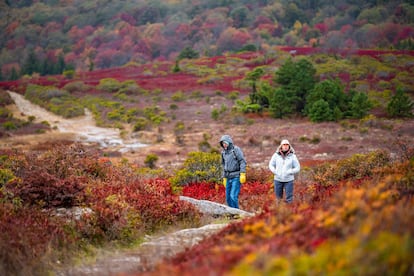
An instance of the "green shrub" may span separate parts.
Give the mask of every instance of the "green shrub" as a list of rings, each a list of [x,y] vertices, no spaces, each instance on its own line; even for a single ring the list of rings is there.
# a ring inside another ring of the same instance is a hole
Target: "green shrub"
[[[76,98],[66,91],[52,86],[44,86],[29,84],[26,89],[25,97],[32,102],[58,115],[68,118],[84,115],[84,107],[80,100]]]
[[[158,106],[151,106],[153,107],[148,107],[144,108],[143,113],[145,117],[146,118],[151,122],[156,125],[158,125],[166,120],[165,118],[166,114],[165,112],[161,110]]]
[[[118,91],[121,87],[121,83],[117,80],[112,78],[104,78],[106,79],[101,79],[98,84],[97,89],[102,90],[108,92],[114,92]]]
[[[0,187],[1,187],[7,183],[11,180],[15,178],[15,176],[11,170],[7,169],[0,168]]]
[[[333,119],[333,112],[330,108],[328,102],[322,99],[320,99],[312,104],[310,108],[309,115],[311,121],[313,122],[332,121]]]
[[[6,130],[14,130],[18,128],[15,124],[16,123],[10,122],[12,121],[8,121],[4,123],[3,122],[2,127]]]
[[[308,142],[312,144],[316,144],[320,143],[321,140],[320,137],[316,136],[311,137],[313,138],[309,138],[306,136],[301,136],[299,139],[300,142]]]
[[[155,168],[155,164],[157,160],[158,162],[159,157],[155,154],[150,154],[148,155],[147,155],[144,162],[146,166],[152,169]]]
[[[313,136],[311,140],[310,141],[311,144],[316,144],[320,143],[321,140],[320,137],[316,136]]]
[[[195,90],[197,91],[192,91],[191,95],[190,96],[191,99],[199,99],[203,97],[202,93],[200,92],[202,91]]]
[[[413,117],[414,115],[413,113],[414,103],[409,96],[405,94],[403,90],[400,88],[398,88],[395,95],[393,96],[387,106],[387,111],[390,117]]]
[[[123,94],[131,95],[132,94],[138,94],[141,90],[141,89],[137,83],[133,80],[126,80],[120,84],[121,86],[119,90],[118,89],[118,93]]]
[[[0,118],[10,118],[12,117],[12,113],[6,108],[2,107],[0,107]]]
[[[124,116],[123,115],[125,114],[125,110],[122,108],[118,109],[115,109],[107,113],[107,118],[110,120],[116,121],[120,121],[122,120]]]
[[[328,163],[318,166],[313,169],[313,176],[314,180],[325,186],[338,184],[338,182],[347,179],[360,179],[368,176],[372,176],[375,168],[389,164],[390,160],[389,154],[387,152],[378,150],[367,154],[355,154],[349,158],[333,162]]]
[[[227,96],[227,98],[231,100],[235,100],[238,99],[240,94],[239,91],[234,91],[230,92]]]
[[[373,106],[368,97],[367,94],[363,93],[356,93],[352,98],[352,99],[350,103],[350,109],[351,117],[354,118],[360,119],[367,115],[369,111],[372,107]]]
[[[63,89],[71,93],[76,92],[84,92],[88,90],[89,88],[88,84],[87,86],[83,81],[75,81],[67,83],[64,87],[63,85]]]
[[[218,109],[214,108],[211,113],[211,118],[215,120],[219,120],[218,119],[220,115],[220,113]]]
[[[68,79],[73,79],[74,75],[75,75],[75,71],[73,70],[65,70],[63,73],[64,77]]]
[[[146,130],[149,125],[149,121],[146,119],[142,117],[140,117],[140,119],[139,117],[134,125],[133,130],[134,132],[139,131]]]
[[[184,93],[182,91],[178,91],[172,95],[171,98],[173,101],[177,102],[184,101],[186,97]]]
[[[242,112],[245,113],[259,113],[262,111],[263,107],[259,104],[251,104],[246,102],[240,101],[242,100],[237,100],[236,103],[236,108]]]
[[[177,122],[174,127],[174,133],[176,140],[176,141],[179,145],[183,145],[184,143],[184,138],[185,124],[181,121],[179,122]]]
[[[177,171],[170,181],[174,186],[179,186],[186,185],[192,183],[197,183],[205,181],[208,182],[218,182],[221,177],[221,155],[217,153],[195,152],[190,152],[181,169]]]

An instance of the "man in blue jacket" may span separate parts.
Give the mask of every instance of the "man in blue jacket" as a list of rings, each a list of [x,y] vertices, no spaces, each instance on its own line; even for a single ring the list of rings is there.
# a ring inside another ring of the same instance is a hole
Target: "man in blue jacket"
[[[227,135],[223,135],[220,140],[220,144],[222,148],[222,171],[223,183],[226,189],[226,202],[229,207],[239,208],[238,199],[240,191],[241,184],[246,183],[246,161],[243,154],[242,150],[238,146],[234,145],[231,136]]]
[[[269,168],[274,175],[274,188],[276,196],[278,202],[282,200],[284,191],[285,189],[286,195],[286,202],[291,203],[293,199],[294,179],[295,174],[299,173],[300,169],[300,164],[296,156],[293,148],[290,144],[288,140],[282,140],[276,151],[269,162]]]

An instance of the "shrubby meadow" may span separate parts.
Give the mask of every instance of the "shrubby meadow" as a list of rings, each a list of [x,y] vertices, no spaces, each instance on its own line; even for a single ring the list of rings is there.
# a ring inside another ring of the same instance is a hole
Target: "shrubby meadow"
[[[179,199],[180,195],[224,203],[224,191],[220,177],[219,152],[214,139],[225,131],[232,131],[249,158],[248,181],[241,189],[240,208],[253,213],[254,217],[237,220],[219,218],[231,223],[217,234],[137,275],[192,275],[199,273],[218,275],[295,275],[312,274],[409,275],[413,273],[413,179],[414,151],[412,145],[412,52],[382,51],[313,52],[310,48],[281,49],[274,48],[265,53],[249,52],[206,58],[184,58],[176,62],[157,62],[143,65],[131,64],[124,67],[49,76],[32,75],[1,83],[0,135],[10,143],[0,149],[0,275],[44,275],[95,257],[98,249],[138,248],[147,236],[218,222],[204,216],[194,206]],[[154,145],[144,152],[136,151],[131,159],[114,150],[62,140],[22,146],[16,139],[27,134],[47,136],[54,131],[51,123],[11,112],[12,101],[5,90],[12,90],[44,108],[65,118],[76,118],[89,108],[98,126],[118,128],[124,137],[135,136]],[[302,168],[295,185],[295,199],[292,205],[276,205],[271,174],[266,167],[266,159],[284,136],[289,135],[300,149]]]
[[[343,160],[317,165],[309,169],[307,176],[300,179],[295,186],[295,202],[290,205],[275,203],[271,179],[266,172],[249,169],[250,180],[242,187],[240,198],[241,208],[256,213],[256,216],[231,223],[228,227],[175,257],[160,264],[147,275],[192,275],[196,273],[206,273],[238,275],[267,274],[330,274],[334,273],[354,274],[356,269],[363,274],[409,275],[413,268],[412,262],[414,249],[413,228],[413,164],[414,149],[407,144],[405,155],[398,159],[391,159],[388,152],[376,151],[369,154],[357,154]],[[224,203],[224,187],[218,183],[202,181],[175,186],[170,183],[171,175],[165,172],[164,177],[155,177],[152,170],[139,168],[129,163],[113,164],[108,159],[77,144],[54,147],[43,151],[22,152],[15,150],[1,151],[1,198],[0,203],[2,274],[33,275],[45,274],[82,256],[92,255],[97,247],[129,247],[138,246],[143,237],[161,230],[199,226],[206,222],[194,207],[178,198],[182,195]]]

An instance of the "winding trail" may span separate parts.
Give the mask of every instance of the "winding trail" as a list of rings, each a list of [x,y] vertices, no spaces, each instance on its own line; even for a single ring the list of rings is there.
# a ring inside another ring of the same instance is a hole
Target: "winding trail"
[[[90,111],[85,108],[85,116],[79,117],[72,119],[65,119],[46,110],[39,106],[34,104],[27,100],[21,95],[12,91],[8,91],[19,111],[27,116],[34,116],[37,121],[48,121],[52,128],[57,128],[60,133],[70,133],[75,135],[76,140],[85,143],[98,143],[103,148],[111,147],[121,152],[126,152],[130,150],[146,146],[146,144],[141,143],[135,139],[126,140],[121,138],[119,130],[114,128],[104,128],[96,126],[96,124]]]
[[[99,276],[126,275],[130,274],[137,275],[140,273],[150,271],[161,261],[166,258],[169,258],[195,245],[207,237],[223,229],[227,224],[210,224],[197,228],[185,229],[160,237],[150,238],[139,246],[139,248],[121,252],[107,252],[102,256],[98,257],[96,261],[92,264],[86,264],[61,271],[56,272],[56,276]]]
[[[128,251],[116,252],[105,252],[92,263],[84,264],[57,272],[56,275],[61,276],[100,276],[123,275],[138,275],[139,273],[153,270],[156,265],[164,259],[170,258],[183,251],[194,246],[206,238],[218,232],[231,223],[243,218],[254,216],[255,214],[238,209],[232,208],[222,204],[205,200],[199,200],[187,197],[180,196],[180,200],[188,201],[192,204],[202,213],[207,216],[224,218],[233,217],[237,219],[228,219],[222,223],[214,223],[195,228],[184,229],[180,230],[160,236],[147,236],[145,241],[136,248]]]

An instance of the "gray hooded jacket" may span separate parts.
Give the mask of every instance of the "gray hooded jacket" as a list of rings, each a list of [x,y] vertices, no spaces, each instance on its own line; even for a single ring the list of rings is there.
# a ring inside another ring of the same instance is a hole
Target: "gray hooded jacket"
[[[223,149],[222,154],[222,177],[227,178],[232,178],[239,177],[241,172],[246,173],[246,161],[242,151],[239,147],[234,145],[232,138],[228,135],[223,135],[220,140],[220,144]],[[227,150],[223,148],[223,142],[227,142],[228,144]]]

